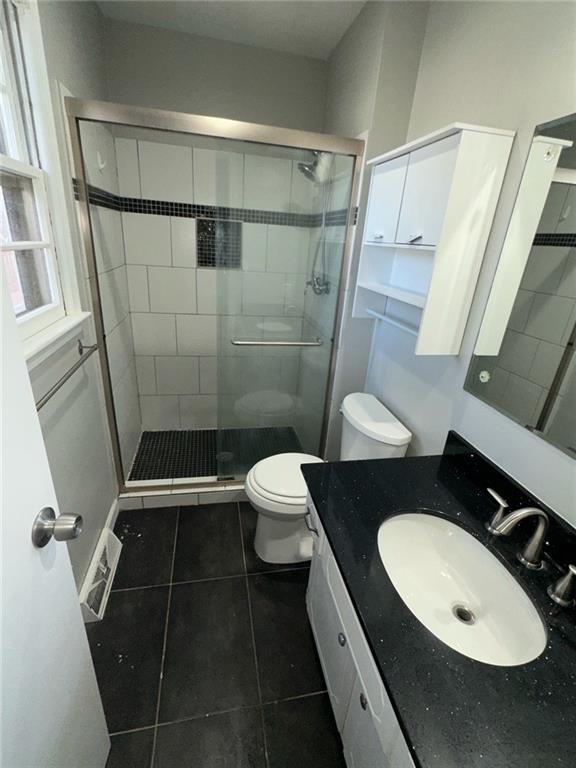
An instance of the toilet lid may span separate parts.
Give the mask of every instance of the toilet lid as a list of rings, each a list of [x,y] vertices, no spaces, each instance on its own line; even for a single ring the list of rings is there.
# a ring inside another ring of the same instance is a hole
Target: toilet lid
[[[268,494],[289,499],[305,499],[307,492],[307,487],[299,466],[308,463],[322,463],[322,459],[312,455],[301,453],[285,453],[269,457],[257,463],[253,469],[253,478],[258,487]]]

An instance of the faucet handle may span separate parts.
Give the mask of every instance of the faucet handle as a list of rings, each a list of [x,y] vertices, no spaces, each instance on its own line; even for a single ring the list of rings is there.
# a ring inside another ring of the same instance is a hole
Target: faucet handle
[[[493,489],[488,487],[486,490],[494,499],[499,504],[499,508],[497,511],[486,525],[487,529],[490,531],[502,521],[505,510],[509,508],[508,502],[499,494]]]
[[[571,564],[568,567],[568,572],[561,577],[553,584],[548,587],[548,593],[552,600],[562,607],[568,607],[575,603],[576,587],[576,566]]]

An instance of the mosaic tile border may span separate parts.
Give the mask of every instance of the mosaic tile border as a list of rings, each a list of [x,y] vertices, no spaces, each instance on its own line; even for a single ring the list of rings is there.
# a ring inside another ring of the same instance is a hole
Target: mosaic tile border
[[[88,184],[89,200],[91,204],[121,212],[130,212],[144,214],[191,218],[204,218],[241,221],[245,223],[258,223],[311,228],[322,226],[323,214],[305,214],[242,208],[224,207],[125,197],[117,195]],[[347,209],[326,212],[326,226],[346,226],[348,212]],[[73,178],[73,183],[75,199],[79,200],[79,185],[77,180]],[[354,209],[354,225],[357,221],[358,210]]]
[[[545,246],[568,247],[576,247],[576,233],[537,233],[532,244],[535,246]]]

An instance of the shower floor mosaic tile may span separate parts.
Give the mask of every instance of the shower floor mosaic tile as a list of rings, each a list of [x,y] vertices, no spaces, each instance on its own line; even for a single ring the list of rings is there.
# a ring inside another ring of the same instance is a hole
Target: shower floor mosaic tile
[[[228,478],[244,476],[253,465],[262,459],[278,453],[301,452],[302,447],[294,430],[291,426],[247,429],[154,431],[144,431],[129,475],[129,481],[143,481],[175,478],[218,477]]]
[[[309,565],[275,566],[262,562],[252,549],[257,515],[248,503],[124,511],[119,516],[114,530],[124,544],[104,620],[86,626],[112,744],[106,768],[294,768],[345,768],[342,750],[306,612],[305,599]]]

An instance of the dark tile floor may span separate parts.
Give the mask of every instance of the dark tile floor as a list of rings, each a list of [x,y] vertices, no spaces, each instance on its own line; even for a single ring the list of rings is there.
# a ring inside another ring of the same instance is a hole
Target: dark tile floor
[[[255,428],[154,431],[143,432],[129,475],[130,481],[193,477],[214,477],[231,478],[244,477],[250,468],[260,460],[279,453],[303,451],[293,427],[262,427]]]
[[[306,613],[305,594],[308,575],[307,563],[292,567],[264,564],[252,550],[256,516],[249,504],[226,504],[172,509],[138,510],[120,513],[115,530],[123,542],[122,556],[103,622],[86,625],[112,742],[107,768],[294,768],[343,768],[344,761]]]

